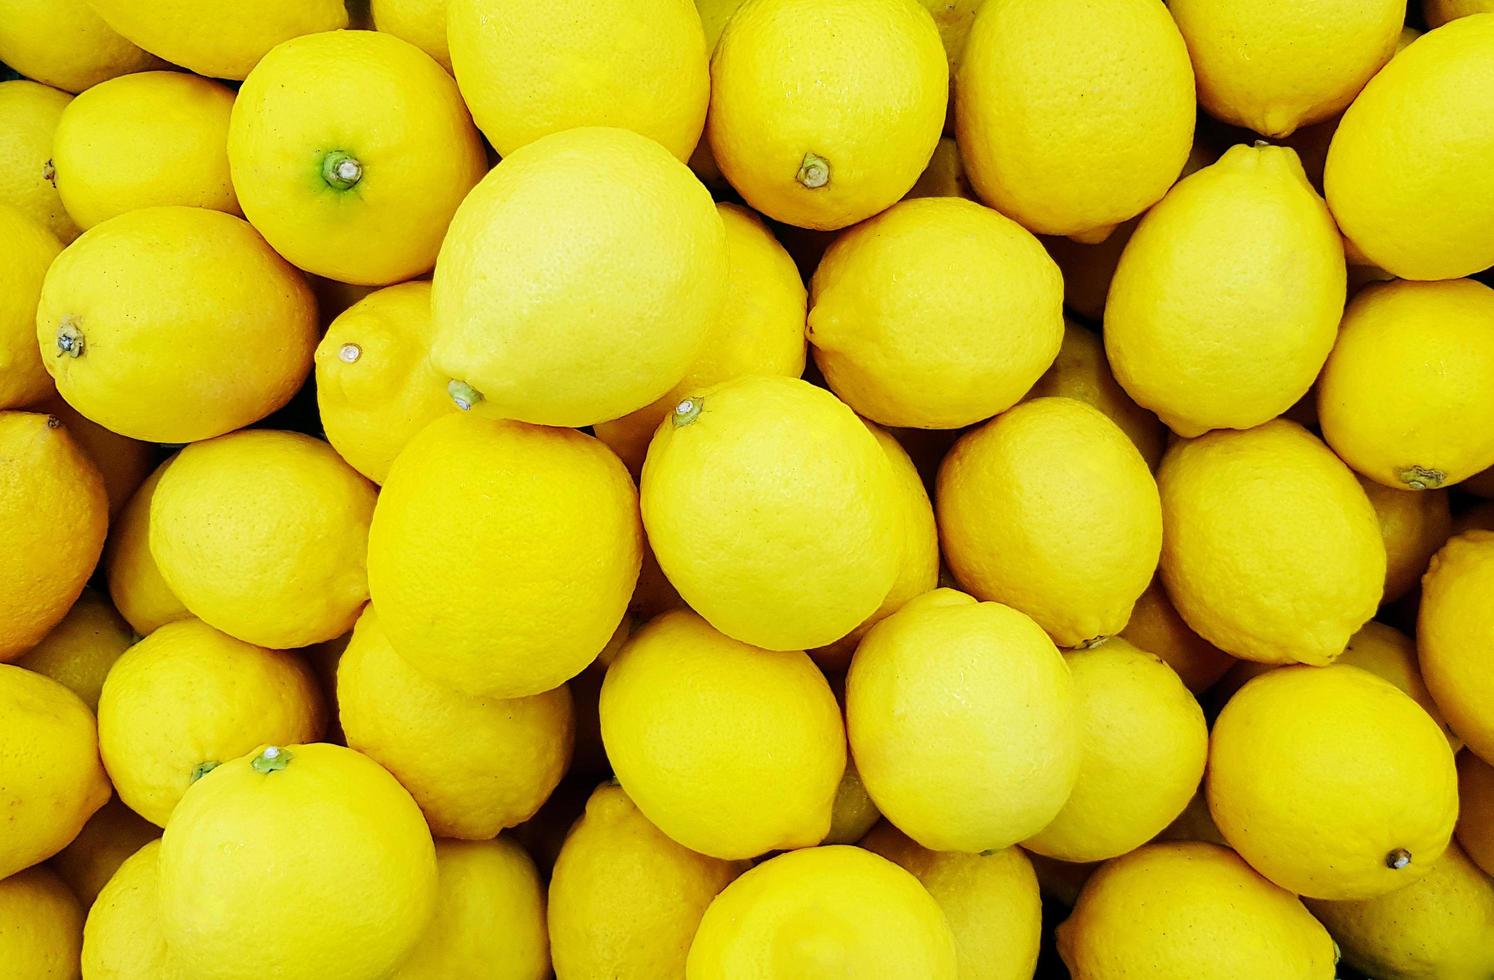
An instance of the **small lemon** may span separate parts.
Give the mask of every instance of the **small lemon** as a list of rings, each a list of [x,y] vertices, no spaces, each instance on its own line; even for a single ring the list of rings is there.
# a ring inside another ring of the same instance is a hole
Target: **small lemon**
[[[143,819],[116,797],[111,799],[91,817],[74,840],[50,860],[50,865],[67,883],[86,911],[92,906],[100,893],[122,864],[141,847],[161,837],[161,828]]]
[[[1191,799],[1183,811],[1172,824],[1156,837],[1154,841],[1201,841],[1229,847],[1215,824],[1209,811],[1206,793],[1200,785],[1199,790]],[[1244,665],[1257,666],[1249,663],[1244,661]]]
[[[61,249],[61,244],[51,232],[12,204],[0,202],[0,409],[24,407],[43,399],[53,391],[53,385],[44,365],[36,342],[35,311],[46,272]]]
[[[848,758],[832,809],[832,816],[830,829],[821,844],[852,844],[860,842],[881,817],[857,771],[853,759]]]
[[[1110,285],[1124,250],[1139,223],[1140,218],[1132,218],[1118,225],[1102,242],[1087,243],[1060,236],[1041,236],[1040,240],[1059,267],[1063,275],[1066,308],[1086,321],[1096,324],[1101,323]]]
[[[79,229],[65,210],[55,185],[55,169],[51,161],[53,137],[62,113],[72,99],[68,94],[30,80],[0,81],[0,127],[8,136],[0,145],[0,202],[12,205],[48,230],[64,245],[79,235]]]
[[[956,141],[951,137],[945,136],[940,139],[928,164],[914,185],[905,196],[904,200],[923,197],[955,197],[975,201],[977,197],[970,185]]]
[[[1444,731],[1454,752],[1463,745],[1444,718],[1441,709],[1433,699],[1421,675],[1415,642],[1412,638],[1391,626],[1372,620],[1352,636],[1335,663],[1358,667],[1388,681],[1413,699]]]
[[[1494,673],[1489,669],[1494,652],[1494,605],[1489,602],[1494,589],[1494,531],[1472,530],[1451,539],[1434,557],[1423,581],[1417,628],[1417,645],[1422,674],[1427,686],[1451,726],[1472,751],[1487,760],[1494,759]]]
[[[84,0],[50,0],[44,4],[26,0],[0,0],[0,59],[25,77],[70,92],[80,92],[108,79],[133,72],[162,67],[162,62],[113,31]]]
[[[61,420],[65,429],[98,470],[103,481],[108,502],[111,527],[115,518],[151,471],[155,456],[155,446],[119,434],[85,417],[55,393],[33,406],[32,411],[47,413]]]
[[[81,962],[84,975],[93,980],[188,980],[188,976],[167,951],[158,909],[158,857],[161,846],[159,839],[145,844],[126,859],[105,886],[89,911],[83,930]]]
[[[1188,689],[1196,693],[1208,689],[1218,681],[1237,661],[1194,632],[1181,617],[1169,597],[1158,577],[1145,590],[1134,606],[1130,619],[1119,635],[1136,646],[1160,658],[1176,671]]]
[[[452,69],[447,30],[448,0],[372,0],[369,6],[373,29],[392,34],[418,47],[450,73]]]
[[[1494,12],[1494,3],[1489,0],[1422,0],[1421,9],[1429,28],[1436,28],[1458,18],[1485,12]]]
[[[919,0],[930,13],[938,29],[945,50],[949,65],[950,94],[945,125],[946,132],[953,132],[956,99],[954,89],[965,46],[976,15],[985,0]]]
[[[1458,755],[1460,813],[1455,831],[1458,842],[1470,858],[1486,873],[1494,874],[1494,767],[1468,750]]]
[[[103,563],[110,596],[116,609],[138,636],[147,635],[166,623],[186,618],[191,615],[164,580],[149,548],[150,507],[156,488],[167,467],[176,459],[174,455],[159,465],[141,484],[118,515],[109,533]]]
[[[83,929],[83,913],[77,899],[58,875],[48,868],[35,867],[0,880],[0,961],[5,964],[6,975],[21,980],[77,976]]]
[[[1417,585],[1431,558],[1452,533],[1452,522],[1448,494],[1444,492],[1395,489],[1361,475],[1359,481],[1376,512],[1387,553],[1387,568],[1382,604],[1397,601]]]
[[[106,676],[117,659],[136,639],[131,629],[105,597],[86,587],[67,615],[35,646],[14,661],[16,665],[50,677],[78,695],[90,709],[96,711],[101,690]]]

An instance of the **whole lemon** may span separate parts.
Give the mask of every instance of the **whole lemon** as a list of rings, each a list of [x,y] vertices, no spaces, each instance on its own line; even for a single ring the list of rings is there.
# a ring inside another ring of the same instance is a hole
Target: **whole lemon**
[[[46,271],[61,249],[61,244],[51,232],[12,204],[0,202],[0,409],[24,407],[43,399],[53,391],[53,383],[44,365],[36,342],[35,313]]]
[[[651,140],[623,129],[583,128],[549,135],[506,156],[462,203],[443,245],[434,280],[432,362],[454,380],[453,394],[465,408],[482,399],[484,412],[538,424],[580,426],[624,416],[654,401],[676,384],[699,354],[721,310],[727,283],[727,237],[709,194],[685,166]]]
[[[449,72],[452,70],[447,31],[448,0],[370,0],[369,13],[374,29],[395,35],[419,47]]]
[[[81,962],[84,974],[92,980],[188,980],[188,976],[167,950],[160,923],[158,873],[159,839],[145,844],[126,859],[102,890],[89,911],[83,930]]]
[[[140,848],[161,837],[161,828],[143,819],[115,796],[93,814],[74,840],[50,860],[50,865],[67,883],[86,911],[93,905],[102,890],[123,863]]]
[[[1160,658],[1177,673],[1189,690],[1196,693],[1212,687],[1237,661],[1192,630],[1177,611],[1160,580],[1156,578],[1136,601],[1130,620],[1118,635],[1136,646]]]
[[[682,847],[649,822],[618,785],[603,784],[590,795],[583,815],[572,827],[557,857],[549,886],[548,923],[551,954],[558,977],[607,977],[613,980],[653,980],[684,975],[686,957],[701,918],[713,898],[748,865],[709,857]]]
[[[930,850],[976,852],[1003,848],[1034,835],[1057,815],[1074,786],[1083,753],[1079,707],[1068,668],[1051,641],[1033,621],[1014,609],[942,588],[914,600],[873,628],[861,642],[846,678],[846,718],[851,750],[863,783],[879,810],[897,827]]]
[[[810,848],[780,855],[753,868],[726,887],[708,907],[690,949],[685,976],[691,980],[725,977],[759,980],[797,975],[919,977],[928,980],[952,980],[958,975],[955,940],[943,911],[913,875],[885,859],[860,848],[844,845]]]
[[[62,112],[72,99],[68,94],[30,80],[0,81],[0,127],[8,136],[0,145],[0,203],[10,204],[51,232],[64,245],[79,235],[79,229],[65,210],[55,184],[55,169],[51,161],[53,138]]]
[[[1415,640],[1393,627],[1371,620],[1351,637],[1345,649],[1334,662],[1363,669],[1391,683],[1409,696],[1442,728],[1455,752],[1462,746],[1462,742],[1447,723],[1440,708],[1432,697],[1420,672]]]
[[[962,437],[940,466],[935,496],[944,555],[956,579],[978,597],[1011,605],[1032,617],[1063,647],[1079,646],[1121,631],[1154,573],[1162,543],[1162,516],[1156,485],[1144,459],[1123,431],[1096,408],[1070,398],[1050,397],[1024,402]]]
[[[80,92],[113,77],[163,66],[161,62],[111,29],[85,0],[57,0],[40,4],[29,0],[0,0],[0,60],[27,78],[70,92]]]
[[[1063,339],[1062,276],[1037,239],[1015,222],[976,203],[957,198],[926,198],[904,201],[838,237],[813,274],[807,331],[817,362],[834,392],[859,414],[885,425],[922,428],[959,428],[988,418],[1014,405],[1052,363]]]
[[[982,199],[1035,232],[1100,242],[1116,226],[1154,204],[1177,178],[1192,145],[1195,112],[1193,74],[1184,42],[1164,5],[1153,0],[988,0],[981,6],[968,36],[956,84],[956,133],[970,180]]]
[[[1494,12],[1494,3],[1489,0],[1422,0],[1421,9],[1429,28],[1436,28],[1458,18],[1484,12]]]
[[[1135,401],[1157,413],[1172,430],[1190,438],[1212,428],[1249,428],[1281,415],[1308,391],[1332,348],[1344,305],[1346,268],[1341,241],[1325,204],[1307,181],[1295,153],[1286,147],[1237,145],[1215,163],[1182,180],[1142,221],[1123,252],[1108,294],[1104,317],[1105,349],[1118,382]]]
[[[947,57],[934,21],[916,0],[747,0],[729,20],[711,60],[711,93],[705,136],[723,175],[753,208],[778,221],[805,228],[828,230],[843,228],[886,209],[911,189],[932,155],[944,121],[948,98]]]
[[[1417,585],[1431,558],[1452,533],[1452,520],[1447,492],[1395,489],[1361,475],[1359,481],[1376,512],[1387,553],[1387,568],[1382,604],[1397,601]]]
[[[165,472],[151,499],[149,547],[165,581],[194,616],[245,642],[275,649],[290,649],[331,639],[349,631],[368,596],[365,554],[376,489],[342,461],[328,444],[301,434],[273,430],[246,430],[184,448]]]
[[[1460,813],[1455,831],[1458,842],[1474,862],[1487,874],[1494,868],[1494,767],[1468,750],[1458,755]]]
[[[694,393],[680,401],[653,439],[642,474],[641,505],[650,543],[665,574],[688,604],[727,636],[768,649],[801,650],[827,644],[849,633],[881,605],[898,574],[903,549],[902,512],[891,465],[874,437],[851,410],[827,392],[795,378],[745,377]]]
[[[34,867],[0,880],[0,962],[4,962],[7,976],[22,979],[77,976],[83,929],[83,913],[77,899],[58,875],[49,868]]]
[[[1164,458],[1157,475],[1166,529],[1159,570],[1168,594],[1187,624],[1202,637],[1234,656],[1266,663],[1330,663],[1343,649],[1351,634],[1375,614],[1383,588],[1387,560],[1375,511],[1349,469],[1315,437],[1293,422],[1278,420],[1241,432],[1221,430],[1175,445]]]
[[[1076,980],[1112,980],[1140,976],[1164,980],[1257,980],[1268,976],[1285,980],[1329,980],[1335,976],[1336,953],[1332,939],[1295,896],[1264,879],[1227,848],[1200,842],[1154,843],[1101,866],[1084,887],[1072,915],[1056,930],[1060,956]]]
[[[85,417],[58,395],[54,393],[29,410],[49,414],[61,420],[65,429],[100,473],[107,498],[112,529],[114,519],[149,474],[155,460],[157,447],[119,434]]]
[[[354,750],[327,744],[267,746],[221,765],[198,781],[181,801],[162,840],[159,858],[159,908],[166,944],[189,976],[215,979],[374,977],[387,975],[411,952],[431,920],[437,893],[437,868],[431,836],[414,801],[384,769]]]
[[[108,536],[103,562],[110,595],[115,607],[138,636],[147,635],[166,623],[186,618],[191,615],[164,580],[149,548],[150,510],[155,491],[166,469],[177,457],[172,456],[158,466],[139,487],[116,518]]]
[[[120,656],[136,639],[131,629],[106,598],[90,588],[85,588],[65,617],[40,642],[14,661],[16,665],[50,677],[78,695],[95,712],[106,675]]]
[[[1451,539],[1434,557],[1423,581],[1417,628],[1417,646],[1423,679],[1453,729],[1474,752],[1486,760],[1494,759],[1494,679],[1489,668],[1494,652],[1494,607],[1489,600],[1494,584],[1494,531],[1472,530]]]
[[[1486,232],[1494,217],[1494,181],[1484,163],[1494,152],[1494,102],[1481,96],[1494,85],[1494,17],[1474,14],[1433,30],[1398,56],[1367,84],[1343,117],[1332,140],[1325,171],[1325,196],[1344,235],[1374,264],[1403,279],[1448,279],[1472,274],[1494,264],[1494,241]]]

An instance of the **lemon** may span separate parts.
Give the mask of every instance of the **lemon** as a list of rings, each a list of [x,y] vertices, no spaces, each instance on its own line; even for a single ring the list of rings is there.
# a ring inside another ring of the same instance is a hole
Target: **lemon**
[[[19,979],[77,976],[83,925],[83,914],[78,902],[63,881],[51,869],[36,867],[0,880],[0,962],[5,962],[7,975]]]
[[[651,444],[641,480],[642,517],[660,566],[687,603],[724,634],[753,645],[778,650],[801,650],[827,644],[849,633],[881,605],[897,576],[903,549],[902,516],[892,467],[874,437],[849,408],[827,392],[794,378],[744,377],[694,393],[680,401]]]
[[[444,242],[434,281],[432,363],[458,381],[452,392],[465,407],[482,400],[484,412],[542,424],[577,426],[621,417],[657,399],[677,383],[701,351],[725,298],[728,263],[724,228],[709,195],[687,168],[651,140],[622,129],[585,128],[549,135],[507,156],[464,201]]]
[[[958,71],[968,37],[976,15],[985,0],[918,0],[932,14],[948,59],[950,94],[945,125],[946,132],[952,132],[956,102],[954,90]]]
[[[86,587],[62,621],[39,643],[13,662],[17,665],[50,677],[78,695],[95,712],[105,678],[114,663],[135,640],[133,633],[106,598]]]
[[[100,893],[88,914],[83,930],[81,962],[84,974],[92,980],[188,980],[187,975],[168,952],[161,930],[158,906],[158,857],[161,845],[158,839],[142,846],[125,860]]]
[[[1063,338],[1062,279],[1056,266],[1030,232],[995,211],[956,197],[904,201],[838,237],[812,277],[808,330],[816,361],[834,392],[860,414],[885,425],[922,428],[960,428],[1011,408],[1053,362]]]
[[[1086,321],[1098,325],[1102,320],[1109,288],[1122,254],[1140,219],[1132,218],[1118,225],[1103,241],[1088,243],[1060,236],[1042,236],[1040,239],[1063,273],[1066,308]]]
[[[1441,728],[1417,703],[1389,682],[1354,666],[1298,667],[1275,669],[1248,682],[1226,705],[1213,726],[1206,786],[1211,815],[1228,843],[1268,879],[1300,895],[1335,900],[1370,898],[1404,886],[1424,874],[1448,845],[1457,811],[1457,785],[1452,752]]]
[[[945,558],[956,579],[980,598],[1006,603],[1034,618],[1061,646],[1074,647],[1120,632],[1154,572],[1162,542],[1162,516],[1155,483],[1144,459],[1123,431],[1098,410],[1074,399],[1051,397],[1026,401],[961,439],[940,466],[935,499]]]
[[[49,861],[51,866],[67,883],[86,911],[93,905],[99,894],[121,865],[140,848],[160,837],[161,829],[145,820],[116,797],[111,799],[90,818],[76,838]]]
[[[971,182],[983,200],[1035,232],[1100,242],[1116,226],[1155,203],[1179,175],[1192,145],[1195,110],[1193,76],[1184,42],[1166,9],[1152,0],[989,0],[982,5],[968,36],[956,84],[957,137]]]
[[[395,652],[371,606],[360,618],[337,667],[337,701],[347,743],[389,769],[411,793],[437,836],[485,840],[532,817],[563,776],[570,761],[574,728],[571,693],[564,685],[542,694],[506,700],[477,697],[455,690],[420,672]]]
[[[1206,792],[1200,787],[1183,811],[1154,841],[1200,841],[1217,844],[1224,847],[1228,846],[1222,835],[1214,824],[1208,808]],[[1259,666],[1246,661],[1244,665],[1254,667]]]
[[[956,141],[946,135],[940,139],[927,166],[904,199],[927,197],[956,197],[976,201],[976,196],[969,183]]]
[[[668,392],[647,406],[618,419],[596,424],[595,434],[621,457],[633,473],[640,471],[652,434],[680,400],[706,387],[740,376],[760,374],[800,377],[806,362],[805,328],[807,293],[793,261],[762,220],[745,208],[731,204],[716,205],[725,229],[728,266],[726,298],[720,314],[708,332],[704,346],[683,376]]]
[[[1165,448],[1164,429],[1155,416],[1132,401],[1115,379],[1110,370],[1101,338],[1093,332],[1066,318],[1062,343],[1056,359],[1047,371],[1026,393],[1024,400],[1053,396],[1070,398],[1084,402],[1099,410],[1120,428],[1134,444],[1150,468],[1155,468]]]
[[[372,0],[369,6],[373,29],[392,34],[420,48],[450,73],[452,68],[447,35],[448,0]]]
[[[1178,613],[1160,580],[1155,578],[1135,603],[1130,620],[1118,635],[1136,646],[1160,658],[1177,673],[1189,690],[1196,693],[1212,687],[1237,661],[1194,632]]]
[[[1362,476],[1358,479],[1376,512],[1387,553],[1387,568],[1382,603],[1395,602],[1417,585],[1431,558],[1452,533],[1452,521],[1447,493],[1394,489]]]
[[[1487,873],[1494,869],[1494,767],[1467,750],[1458,755],[1460,812],[1455,832],[1458,841],[1469,857]]]
[[[947,57],[934,21],[916,0],[748,0],[729,20],[711,61],[710,107],[705,134],[721,172],[752,208],[789,225],[826,230],[840,229],[882,211],[905,195],[928,163],[940,135],[948,101]]]
[[[882,817],[865,788],[852,758],[848,758],[846,769],[842,776],[832,808],[832,816],[830,829],[823,840],[822,844],[853,844],[859,842]]]
[[[1428,33],[1398,56],[1368,83],[1346,112],[1334,136],[1326,164],[1325,187],[1329,205],[1344,234],[1373,263],[1404,279],[1448,279],[1471,274],[1494,264],[1494,243],[1486,232],[1494,216],[1494,182],[1483,162],[1494,152],[1494,103],[1479,95],[1494,85],[1494,18],[1476,15],[1462,18]]]
[[[556,0],[547,4],[528,0],[448,0],[448,36],[452,66],[475,120],[502,157],[546,135],[580,127],[603,126],[632,130],[661,144],[681,161],[688,159],[700,138],[708,101],[708,55],[700,17],[691,0]]]
[[[438,876],[435,912],[425,934],[393,976],[396,980],[447,980],[454,977],[482,977],[491,980],[543,980],[549,973],[543,886],[533,862],[520,846],[506,837],[488,841],[439,840],[435,846]]]
[[[28,78],[70,92],[80,92],[106,80],[132,72],[161,67],[162,63],[115,32],[99,17],[86,0],[57,0],[41,4],[28,0],[3,0],[0,4],[0,60]]]
[[[63,397],[84,416],[120,434],[145,441],[185,442],[217,436],[262,418],[288,402],[309,371],[316,338],[315,303],[302,278],[243,220],[217,211],[178,206],[138,209],[98,225],[59,255],[46,276],[37,313],[37,333],[46,366]]]
[[[1421,675],[1414,640],[1394,627],[1372,620],[1355,633],[1334,663],[1358,667],[1388,681],[1410,697],[1443,729],[1454,752],[1463,744],[1445,720],[1441,709],[1433,699]]]
[[[1196,74],[1200,106],[1217,118],[1273,138],[1286,137],[1299,128],[1331,117],[1347,107],[1367,81],[1392,57],[1405,19],[1405,4],[1399,0],[1313,0],[1307,3],[1211,2],[1207,0],[1172,0],[1168,7],[1187,44]]]
[[[1167,533],[1159,566],[1166,591],[1189,626],[1205,639],[1234,656],[1262,662],[1328,664],[1342,651],[1351,634],[1374,615],[1383,589],[1387,563],[1375,511],[1350,471],[1322,443],[1295,423],[1279,420],[1242,432],[1216,431],[1173,447],[1164,459],[1157,475]]]
[[[1332,939],[1295,896],[1268,882],[1228,849],[1205,842],[1152,843],[1105,865],[1087,882],[1072,915],[1057,931],[1059,953],[1073,976],[1082,980],[1111,980],[1139,976],[1165,980],[1256,980],[1267,976],[1287,980],[1329,980],[1335,976],[1336,951]]]
[[[730,862],[702,855],[677,844],[648,821],[618,785],[603,784],[590,795],[583,815],[572,827],[557,857],[549,888],[548,919],[550,947],[557,976],[564,978],[607,977],[616,980],[653,980],[684,975],[686,957],[701,918],[713,898],[746,867],[745,862]]]
[[[61,420],[65,429],[98,470],[103,481],[111,523],[152,470],[156,447],[119,434],[83,416],[55,393],[34,406],[31,410],[49,414]]]
[[[1487,760],[1494,759],[1494,680],[1488,667],[1494,648],[1494,609],[1488,600],[1494,585],[1494,531],[1472,530],[1453,538],[1434,557],[1423,582],[1417,629],[1417,645],[1423,678],[1448,722],[1474,753]]]
[[[245,215],[278,252],[300,268],[338,281],[376,285],[398,282],[430,271],[456,207],[487,169],[482,145],[453,80],[425,52],[392,35],[359,30],[310,34],[277,45],[248,75],[235,100],[228,133],[228,154],[235,189]]]
[[[315,351],[318,413],[329,442],[348,463],[373,482],[381,484],[402,447],[429,422],[456,409],[446,390],[446,380],[427,360],[432,331],[429,282],[416,281],[380,289],[353,304],[333,321]]]
[[[34,646],[66,616],[94,569],[103,546],[107,522],[107,498],[97,470],[54,416],[20,412],[0,412],[0,538],[6,545],[0,552],[0,661],[8,661]]]
[[[410,442],[395,462],[381,493],[369,537],[369,583],[381,625],[395,649],[414,666],[446,684],[484,697],[520,697],[551,690],[581,671],[605,645],[621,619],[639,572],[641,535],[635,490],[622,464],[597,441],[580,433],[454,414],[434,421]]]
[[[1430,28],[1437,28],[1452,20],[1478,13],[1494,11],[1494,4],[1489,0],[1422,0],[1421,6],[1422,12]]]
[[[730,18],[743,5],[744,0],[696,0],[696,5],[702,24],[708,55],[713,52]]]
[[[269,430],[248,430],[184,448],[163,476],[152,497],[149,531],[150,549],[165,581],[191,612],[205,622],[243,641],[275,649],[288,649],[331,639],[349,630],[368,597],[364,552],[376,495],[375,488],[344,463],[327,444],[298,433]]]
[[[1082,751],[1079,706],[1070,673],[1054,646],[1032,620],[1014,609],[942,588],[914,600],[873,628],[859,645],[847,678],[846,715],[850,745],[861,779],[879,810],[897,827],[930,850],[974,852],[1006,847],[1038,832],[1056,816],[1076,783]]]
[[[174,456],[159,465],[142,483],[119,514],[110,531],[104,555],[104,567],[110,595],[116,609],[138,635],[147,635],[166,623],[186,618],[191,615],[165,582],[149,548],[150,507],[157,486],[167,467],[175,460]]]
[[[10,204],[47,229],[65,245],[79,234],[79,229],[65,210],[55,185],[55,170],[51,161],[53,136],[62,112],[72,99],[68,94],[29,80],[0,81],[0,126],[8,135],[0,147],[0,203]]]
[[[7,409],[28,406],[52,393],[53,384],[44,366],[35,338],[35,312],[45,273],[61,249],[61,244],[52,233],[13,205],[0,202],[0,408]]]
[[[1020,848],[1010,847],[990,853],[970,854],[930,851],[918,845],[885,821],[867,836],[862,846],[899,865],[917,877],[942,909],[954,936],[961,980],[1030,980],[1035,973],[1041,935],[1042,906],[1037,879],[1029,859]]]
[[[1307,392],[1332,348],[1344,302],[1346,269],[1341,242],[1326,206],[1307,181],[1295,153],[1284,146],[1234,146],[1218,162],[1181,181],[1141,222],[1122,255],[1105,306],[1105,345],[1114,375],[1133,400],[1157,413],[1178,434],[1192,437],[1212,428],[1250,428],[1280,415]]]
[[[940,907],[913,875],[883,858],[854,846],[825,846],[783,854],[753,868],[726,887],[706,911],[690,949],[685,976],[691,980],[725,977],[754,980],[793,976],[884,976],[952,980],[958,975],[955,939]]]

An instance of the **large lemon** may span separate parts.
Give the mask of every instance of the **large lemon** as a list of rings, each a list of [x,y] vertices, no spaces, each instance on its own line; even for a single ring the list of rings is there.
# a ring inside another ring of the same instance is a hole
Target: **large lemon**
[[[147,477],[117,516],[108,536],[103,565],[111,599],[118,611],[138,635],[145,636],[167,623],[186,618],[191,615],[164,580],[149,547],[150,510],[155,491],[167,467],[176,459],[174,455],[162,463]]]
[[[1376,512],[1387,553],[1387,568],[1382,604],[1397,601],[1417,585],[1433,554],[1445,543],[1453,531],[1448,492],[1395,489],[1361,475],[1359,481]]]
[[[106,885],[89,911],[83,930],[82,972],[92,980],[187,980],[187,976],[168,951],[161,929],[158,905],[158,859],[161,843],[157,840],[145,844],[126,859]]]
[[[0,83],[0,127],[8,135],[0,145],[0,202],[12,205],[46,228],[63,243],[71,242],[80,231],[63,206],[55,184],[55,169],[51,162],[53,136],[62,112],[72,99],[68,94],[30,80],[18,79]]]
[[[1494,531],[1474,530],[1453,538],[1433,559],[1423,582],[1417,629],[1417,644],[1423,679],[1455,732],[1482,758],[1494,761],[1494,672],[1489,668],[1494,659],[1494,605],[1489,601],[1494,589]]]
[[[80,92],[113,77],[162,66],[160,60],[144,51],[110,28],[85,0],[51,0],[42,4],[29,0],[0,0],[0,59],[25,77],[70,92]]]
[[[74,840],[50,860],[50,865],[67,882],[86,910],[91,907],[102,890],[125,860],[146,844],[160,838],[161,828],[145,820],[115,796],[94,814]]]
[[[1134,605],[1130,619],[1119,635],[1136,646],[1160,658],[1176,671],[1187,687],[1195,693],[1211,688],[1237,661],[1192,630],[1177,611],[1159,579],[1154,579]]]
[[[4,963],[7,976],[24,980],[77,976],[83,929],[83,914],[78,901],[61,878],[50,868],[35,867],[0,880],[0,949],[0,962]]]
[[[50,231],[13,205],[0,202],[0,409],[18,408],[33,404],[52,392],[53,384],[44,364],[36,341],[35,314],[45,274],[61,248],[61,244]]]
[[[95,712],[104,680],[118,657],[138,639],[107,599],[91,588],[85,588],[67,615],[35,646],[14,661],[17,665],[50,677],[78,695]]]

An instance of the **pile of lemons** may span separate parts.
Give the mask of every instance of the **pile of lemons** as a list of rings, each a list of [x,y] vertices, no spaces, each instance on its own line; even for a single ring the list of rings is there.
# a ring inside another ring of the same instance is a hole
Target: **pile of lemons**
[[[1484,0],[1147,0],[371,0],[0,0],[0,317],[0,975],[9,980],[668,980],[1110,978],[1293,980],[1494,978],[1494,2]]]

